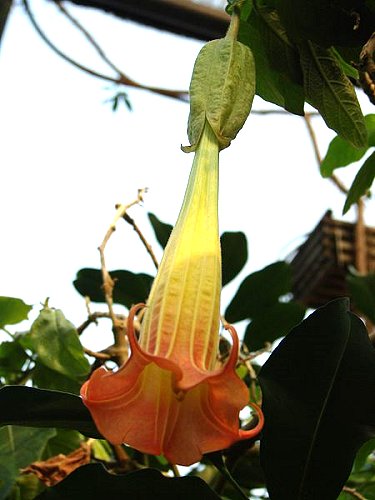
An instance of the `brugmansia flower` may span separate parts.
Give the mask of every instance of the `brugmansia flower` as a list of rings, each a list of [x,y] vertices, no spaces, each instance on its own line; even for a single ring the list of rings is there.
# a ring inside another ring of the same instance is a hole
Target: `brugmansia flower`
[[[256,407],[260,420],[256,428],[246,431],[239,429],[239,411],[248,404],[249,394],[246,386],[235,374],[239,345],[234,327],[228,327],[233,344],[229,358],[223,367],[218,361],[221,277],[221,257],[218,224],[218,142],[210,126],[206,124],[195,155],[189,182],[180,214],[167,246],[147,303],[138,341],[134,331],[134,317],[144,304],[133,307],[129,314],[128,329],[131,356],[117,372],[109,372],[103,367],[97,369],[82,388],[81,395],[92,415],[100,432],[113,444],[126,443],[143,452],[156,455],[164,454],[172,463],[188,465],[201,460],[202,454],[226,448],[239,440],[256,436],[263,424],[262,412]]]

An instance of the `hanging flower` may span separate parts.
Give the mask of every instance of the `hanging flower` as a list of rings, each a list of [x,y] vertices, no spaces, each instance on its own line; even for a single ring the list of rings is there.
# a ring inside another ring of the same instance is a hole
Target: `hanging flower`
[[[138,341],[134,331],[134,316],[145,305],[141,304],[131,308],[128,320],[128,336],[132,355],[118,371],[112,373],[103,367],[97,369],[81,389],[81,395],[100,432],[113,444],[125,443],[145,453],[157,455],[162,454],[172,462],[182,465],[189,465],[200,460],[203,454],[226,448],[239,440],[257,436],[263,424],[263,417],[259,408],[254,405],[259,417],[259,424],[249,431],[239,430],[239,411],[248,404],[249,394],[246,386],[235,373],[239,347],[237,335],[233,327],[228,327],[233,343],[229,358],[223,367],[218,359],[221,277],[221,256],[218,226],[218,168],[219,144],[207,121],[196,151],[191,174],[180,214],[167,246],[147,303]]]

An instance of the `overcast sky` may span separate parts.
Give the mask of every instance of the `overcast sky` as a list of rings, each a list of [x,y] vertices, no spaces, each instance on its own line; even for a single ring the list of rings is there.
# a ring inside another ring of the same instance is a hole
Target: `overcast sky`
[[[60,309],[77,325],[86,318],[83,300],[71,285],[76,273],[81,267],[99,267],[98,247],[113,217],[115,203],[132,201],[140,187],[149,187],[144,204],[130,212],[151,242],[160,259],[161,254],[147,221],[146,213],[152,211],[164,222],[175,223],[193,157],[180,151],[180,144],[187,144],[186,125],[189,111],[188,104],[142,91],[125,88],[134,110],[129,112],[122,104],[114,114],[106,101],[117,92],[111,84],[86,75],[60,59],[40,39],[30,24],[21,6],[15,6],[8,22],[0,50],[0,129],[2,160],[2,175],[0,205],[2,238],[0,268],[1,295],[20,297],[30,304],[39,304],[49,295],[51,305]],[[222,231],[245,231],[249,244],[249,261],[241,276],[287,256],[316,224],[328,207],[340,218],[344,198],[330,182],[320,177],[305,125],[301,117],[273,115],[251,117],[229,149],[221,152],[220,193],[220,225]],[[145,84],[187,90],[195,58],[202,43],[148,28],[88,9],[66,5],[94,36],[110,58],[130,77]],[[72,57],[97,70],[110,74],[109,70],[85,41],[61,16],[51,2],[32,0],[31,5],[40,24],[56,45]],[[108,246],[107,261],[109,269],[127,269],[137,272],[154,272],[153,266],[132,229],[121,222]],[[323,154],[334,135],[320,119],[313,119]],[[239,280],[224,289],[223,306],[238,286]],[[375,225],[374,206],[369,202],[366,219],[369,225]],[[352,167],[338,172],[348,183],[357,170]],[[257,97],[253,109],[268,109],[273,107]],[[366,114],[373,111],[365,96],[360,96]]]

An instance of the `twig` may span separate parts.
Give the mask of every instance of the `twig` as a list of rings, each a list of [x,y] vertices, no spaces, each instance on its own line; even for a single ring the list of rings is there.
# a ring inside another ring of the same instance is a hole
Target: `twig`
[[[311,123],[311,113],[305,113],[304,120],[308,130],[313,147],[315,155],[319,167],[319,169],[322,161],[322,158],[319,149],[317,140],[316,135]],[[342,193],[347,194],[348,190],[343,183],[339,180],[335,174],[330,175],[330,179]]]
[[[59,49],[45,34],[37,22],[30,8],[28,0],[22,0],[26,13],[32,25],[44,42],[59,56],[67,62],[80,70],[93,76],[119,85],[123,85],[149,91],[161,95],[185,101],[188,101],[188,92],[183,90],[177,90],[165,89],[141,84],[133,80],[117,69],[115,65],[110,61],[99,46],[94,40],[92,36],[64,9],[66,14],[74,25],[82,31],[86,37],[108,65],[118,73],[115,77],[98,72],[76,61]],[[61,8],[58,1],[54,2]]]
[[[86,328],[91,324],[93,323],[97,323],[97,319],[104,318],[110,318],[110,317],[109,313],[105,312],[96,312],[94,313],[89,313],[89,315],[87,319],[78,327],[77,326],[77,331],[78,335],[81,335]]]
[[[147,241],[143,234],[140,230],[138,226],[136,224],[133,218],[132,218],[126,213],[124,213],[123,218],[126,222],[132,226],[135,232],[136,232],[147,251],[151,258],[156,269],[158,269],[159,266],[158,261],[153,251],[151,246]],[[118,206],[115,207],[118,208]]]
[[[357,220],[355,224],[355,263],[357,271],[362,275],[367,274],[367,249],[366,232],[366,228],[364,220],[364,207],[365,209],[364,201],[360,198],[357,203]]]
[[[93,357],[99,360],[103,360],[105,361],[111,359],[111,355],[108,354],[104,352],[96,352],[91,350],[87,348],[84,348],[84,352],[89,356]]]
[[[109,239],[116,229],[116,225],[119,219],[123,217],[123,216],[129,208],[143,201],[143,197],[144,189],[140,189],[136,200],[127,205],[118,205],[114,219],[106,233],[102,242],[98,249],[100,254],[101,267],[103,284],[103,291],[108,308],[110,317],[112,321],[115,343],[118,353],[117,358],[120,365],[126,361],[128,354],[128,347],[125,332],[125,321],[123,321],[116,316],[113,309],[113,290],[115,283],[108,271],[106,265],[104,252]]]
[[[366,500],[366,498],[359,493],[356,489],[345,486],[344,486],[342,490],[343,491],[349,494],[355,498],[359,500]]]

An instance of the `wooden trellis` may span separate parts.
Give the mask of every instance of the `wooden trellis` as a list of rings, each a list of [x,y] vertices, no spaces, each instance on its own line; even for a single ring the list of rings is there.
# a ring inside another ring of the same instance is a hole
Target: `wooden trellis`
[[[363,227],[363,245],[358,240],[358,226],[354,224],[333,219],[329,210],[311,233],[307,240],[302,244],[291,262],[293,277],[292,291],[295,299],[300,301],[308,307],[316,308],[335,298],[348,295],[346,276],[350,266],[357,267],[359,261],[358,254],[359,249],[362,254],[361,259],[365,264],[367,272],[375,272],[375,227]]]

